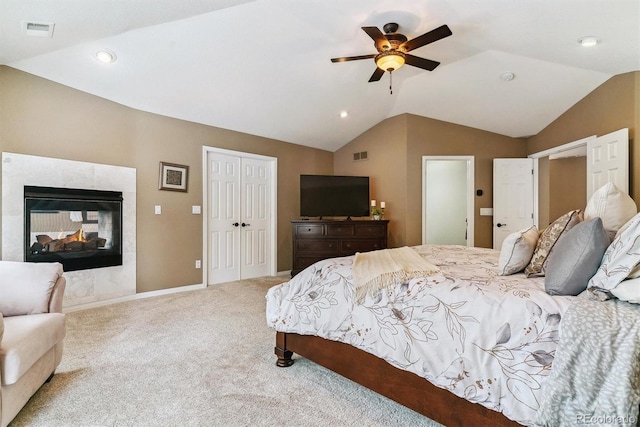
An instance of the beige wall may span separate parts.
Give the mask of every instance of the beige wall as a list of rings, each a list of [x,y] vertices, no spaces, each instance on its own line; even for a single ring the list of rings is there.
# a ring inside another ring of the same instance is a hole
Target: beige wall
[[[422,155],[475,155],[475,179],[476,189],[483,189],[483,196],[475,196],[475,246],[492,247],[492,216],[479,216],[479,208],[492,207],[492,158],[525,157],[525,141],[450,123],[408,114],[404,114],[386,120],[375,126],[339,150],[334,155],[334,169],[336,174],[370,175],[373,184],[372,198],[388,201],[385,218],[391,220],[389,246],[417,245],[422,242],[422,223],[421,219],[422,205]],[[368,161],[353,162],[353,152],[368,151],[370,157]]]
[[[603,135],[624,128],[629,128],[630,146],[630,194],[635,201],[640,201],[640,154],[635,137],[636,130],[640,125],[640,72],[633,72],[612,77],[573,106],[538,134],[527,139],[527,155],[539,152],[593,135]]]
[[[324,174],[369,175],[371,179],[371,197],[387,203],[387,218],[391,220],[389,242],[391,246],[413,245],[421,243],[421,156],[426,155],[475,155],[475,187],[484,191],[483,196],[475,198],[475,246],[491,247],[492,243],[492,217],[479,215],[479,208],[492,206],[492,158],[521,157],[594,134],[600,135],[626,127],[630,128],[631,148],[631,193],[635,200],[640,200],[640,155],[634,140],[635,131],[640,125],[640,72],[615,76],[595,90],[537,135],[525,141],[441,121],[405,114],[384,120],[334,153],[142,112],[0,65],[0,151],[4,151],[132,167],[138,171],[138,292],[201,283],[201,271],[194,268],[194,260],[202,258],[202,217],[191,214],[191,205],[202,205],[202,145],[278,157],[278,271],[288,270],[291,266],[291,233],[289,219],[299,217],[299,173]],[[189,193],[158,191],[157,186],[159,160],[190,165]],[[353,152],[368,151],[369,160],[353,162]],[[153,215],[153,205],[163,205],[163,216]]]
[[[569,157],[567,158],[554,159],[549,161],[549,208],[548,212],[549,221],[553,221],[571,210],[580,209],[584,210],[586,206],[586,186],[587,182],[586,169],[586,157]]]
[[[388,244],[391,248],[405,245],[403,222],[401,218],[405,217],[406,201],[406,182],[405,178],[406,162],[406,115],[401,115],[383,121],[359,136],[334,153],[334,174],[339,175],[370,176],[370,198],[379,201],[386,201],[385,218],[390,220],[388,227]],[[353,161],[353,153],[367,151],[369,157],[365,160]]]
[[[283,271],[291,268],[291,232],[290,219],[299,217],[299,174],[304,173],[332,174],[333,170],[333,154],[329,152],[138,111],[5,66],[0,66],[0,151],[132,167],[137,169],[137,291],[141,292],[202,283],[202,271],[194,269],[194,261],[202,258],[202,216],[191,214],[191,205],[202,205],[202,146],[210,146],[276,157],[278,161],[278,202],[277,269]],[[190,165],[189,193],[158,191],[158,170],[160,161]],[[154,215],[154,205],[162,205],[162,215]]]

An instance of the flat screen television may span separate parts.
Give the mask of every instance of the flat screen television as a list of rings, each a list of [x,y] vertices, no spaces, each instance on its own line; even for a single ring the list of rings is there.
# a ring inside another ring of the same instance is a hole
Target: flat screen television
[[[355,176],[309,175],[300,175],[300,216],[305,217],[338,217],[343,216],[350,217],[369,216],[369,177]]]

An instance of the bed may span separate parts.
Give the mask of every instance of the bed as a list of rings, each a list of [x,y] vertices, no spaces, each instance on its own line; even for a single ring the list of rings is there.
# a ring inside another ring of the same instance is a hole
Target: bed
[[[565,314],[586,296],[551,296],[545,290],[544,277],[527,277],[522,273],[505,276],[498,275],[498,250],[459,246],[418,246],[411,248],[439,269],[433,274],[402,281],[369,293],[361,300],[356,301],[352,270],[355,256],[323,260],[304,270],[289,281],[270,289],[267,294],[266,321],[276,332],[277,366],[286,367],[293,364],[293,353],[322,365],[434,420],[447,425],[534,425],[544,398],[545,384],[549,379],[561,336],[560,324]],[[637,423],[637,380],[631,377],[628,401],[636,406],[628,425]],[[579,346],[588,349],[591,344],[585,342]],[[579,312],[585,308],[571,309]]]

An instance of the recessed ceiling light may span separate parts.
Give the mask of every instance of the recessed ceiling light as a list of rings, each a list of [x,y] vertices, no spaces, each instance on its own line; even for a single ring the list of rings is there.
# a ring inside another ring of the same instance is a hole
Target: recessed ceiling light
[[[340,113],[340,117],[343,118],[344,118],[348,117],[348,113],[347,111],[343,111]]]
[[[511,81],[515,78],[515,74],[513,72],[507,71],[509,72],[505,72],[499,77],[504,81]]]
[[[578,42],[579,43],[584,47],[591,47],[596,45],[601,41],[597,38],[592,36],[587,36],[579,39]]]
[[[103,63],[111,63],[115,62],[117,58],[114,52],[113,52],[109,50],[104,49],[97,51],[95,54],[95,58],[99,61]]]

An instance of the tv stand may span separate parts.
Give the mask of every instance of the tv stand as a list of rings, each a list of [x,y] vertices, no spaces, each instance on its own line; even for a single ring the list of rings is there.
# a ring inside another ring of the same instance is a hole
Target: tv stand
[[[329,258],[353,255],[357,252],[365,252],[387,248],[387,234],[388,220],[310,220],[292,220],[293,256],[292,277],[307,267],[318,261]]]

